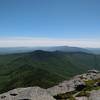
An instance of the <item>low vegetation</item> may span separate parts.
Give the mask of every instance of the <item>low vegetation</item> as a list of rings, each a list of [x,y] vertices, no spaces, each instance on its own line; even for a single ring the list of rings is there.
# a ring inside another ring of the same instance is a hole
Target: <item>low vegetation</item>
[[[73,92],[68,92],[63,94],[59,94],[53,97],[57,100],[67,100],[67,99],[71,100],[75,100],[74,96],[72,95],[76,93],[76,91],[71,91]]]
[[[100,88],[100,84],[96,84],[100,82],[100,79],[95,79],[97,80],[91,80],[85,81],[86,85],[87,86],[82,89],[78,90],[77,90],[70,92],[65,93],[63,94],[59,94],[53,97],[57,100],[68,100],[66,99],[71,100],[76,100],[75,97],[83,97],[81,96],[89,97],[90,96],[90,92],[93,90],[99,90]]]

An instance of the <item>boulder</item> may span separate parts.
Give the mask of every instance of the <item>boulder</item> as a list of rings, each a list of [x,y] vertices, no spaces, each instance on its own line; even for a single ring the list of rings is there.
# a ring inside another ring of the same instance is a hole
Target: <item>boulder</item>
[[[29,87],[27,88],[20,88],[9,91],[6,93],[0,95],[0,100],[55,100],[52,96],[47,93],[46,90],[38,87]]]
[[[100,90],[95,90],[91,91],[89,98],[89,100],[100,100]]]
[[[79,78],[79,76],[76,76],[74,77],[70,80],[69,81],[65,81],[53,87],[47,89],[48,93],[49,93],[54,96],[58,94],[62,94],[68,92],[70,92],[76,90],[76,88],[79,89],[79,88],[82,89],[86,86],[85,85],[84,81]]]

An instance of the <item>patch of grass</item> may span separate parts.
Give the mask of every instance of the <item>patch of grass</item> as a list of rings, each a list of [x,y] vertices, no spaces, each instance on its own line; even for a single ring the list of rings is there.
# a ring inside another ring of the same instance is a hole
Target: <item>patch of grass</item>
[[[84,91],[90,91],[100,89],[100,86],[95,86],[96,81],[97,82],[100,82],[100,79],[95,79],[97,80],[91,80],[85,81],[86,87],[85,89],[84,87]]]
[[[71,91],[73,92],[68,92],[63,94],[59,94],[53,97],[57,100],[67,100],[67,99],[71,100],[75,100],[75,98],[73,96],[74,93],[75,95],[76,91]]]
[[[76,96],[79,97],[84,96],[89,97],[90,93],[87,91],[82,91]]]
[[[97,80],[91,80],[85,81],[86,85],[86,87],[81,91],[80,92],[77,96],[78,97],[84,96],[88,97],[90,95],[90,91],[95,90],[99,90],[100,88],[100,86],[94,86],[96,82],[99,82],[100,80],[100,79],[95,79]]]

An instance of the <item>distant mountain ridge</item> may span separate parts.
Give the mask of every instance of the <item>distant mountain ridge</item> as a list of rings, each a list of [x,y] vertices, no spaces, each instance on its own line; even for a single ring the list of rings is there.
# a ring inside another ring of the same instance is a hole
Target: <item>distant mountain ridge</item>
[[[37,50],[51,51],[50,52],[56,51],[69,52],[83,52],[90,53],[92,52],[88,50],[83,48],[76,47],[62,46],[54,46],[52,47],[12,47],[6,48],[8,47],[4,48],[0,48],[0,54],[7,54],[18,53],[31,52]]]
[[[100,48],[87,48],[88,50],[95,54],[100,54]]]
[[[69,52],[83,52],[90,53],[90,51],[86,49],[78,47],[74,47],[66,46],[56,46],[54,47],[44,48],[44,50],[51,51],[56,51]]]

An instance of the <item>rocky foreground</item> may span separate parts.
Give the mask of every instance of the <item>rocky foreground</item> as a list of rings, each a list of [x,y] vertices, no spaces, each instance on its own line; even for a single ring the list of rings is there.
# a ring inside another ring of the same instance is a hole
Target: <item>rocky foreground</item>
[[[46,89],[43,89],[39,87],[34,87],[22,88],[18,88],[7,92],[0,95],[0,100],[100,100],[100,72],[99,72],[95,70],[89,70],[91,71],[87,71],[89,72],[81,75],[78,75],[74,77],[70,80],[65,81],[56,86]]]

